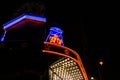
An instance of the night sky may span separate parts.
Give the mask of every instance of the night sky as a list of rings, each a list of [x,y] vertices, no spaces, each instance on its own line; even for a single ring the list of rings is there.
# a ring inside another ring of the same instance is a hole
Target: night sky
[[[109,8],[105,6],[107,4],[97,1],[95,3],[91,2],[75,0],[70,1],[58,0],[41,0],[45,3],[46,7],[46,11],[45,15],[47,18],[49,23],[50,22],[56,22],[61,25],[60,28],[64,30],[63,37],[65,46],[69,47],[75,50],[79,53],[84,65],[87,71],[88,69],[89,75],[96,76],[98,75],[97,66],[99,65],[98,63],[100,59],[103,60],[104,63],[102,67],[103,67],[103,73],[104,79],[102,80],[110,80],[109,77],[111,75],[110,70],[110,63],[111,59],[110,54],[110,33],[110,29],[108,25],[109,24],[110,26],[109,19],[110,19],[109,14],[108,12]],[[0,24],[2,28],[2,24],[3,24],[10,20],[13,16],[13,15],[16,11],[22,4],[31,2],[32,0],[26,0],[22,1],[22,0],[11,1],[3,0],[0,4],[0,10],[1,8],[0,17]],[[33,0],[35,1],[37,1],[37,0]],[[0,34],[2,31],[1,29],[1,31]]]

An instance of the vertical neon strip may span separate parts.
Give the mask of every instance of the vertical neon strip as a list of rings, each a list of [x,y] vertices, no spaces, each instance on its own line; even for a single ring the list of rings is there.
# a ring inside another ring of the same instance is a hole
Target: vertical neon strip
[[[7,30],[6,32],[5,30],[0,40],[1,42],[5,40],[4,39],[6,35]]]

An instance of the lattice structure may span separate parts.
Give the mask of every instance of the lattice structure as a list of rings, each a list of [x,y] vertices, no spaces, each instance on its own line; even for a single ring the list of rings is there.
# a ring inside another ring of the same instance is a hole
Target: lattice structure
[[[72,59],[68,58],[62,58],[60,59],[54,63],[49,67],[49,70],[50,80],[84,80],[84,79],[80,70],[76,62],[75,63]]]

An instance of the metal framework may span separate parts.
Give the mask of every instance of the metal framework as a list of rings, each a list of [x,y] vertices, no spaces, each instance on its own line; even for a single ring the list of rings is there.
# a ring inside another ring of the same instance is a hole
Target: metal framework
[[[72,80],[88,80],[88,78],[85,70],[79,55],[77,52],[67,47],[55,44],[48,42],[44,42],[45,47],[43,51],[42,49],[42,52],[50,54],[52,54],[64,57],[64,60],[69,60],[68,64],[70,62],[72,62],[76,65],[72,67],[76,67],[75,66],[79,68],[75,68],[77,69],[72,72],[75,74],[73,79],[73,77],[70,79],[69,78],[71,77],[69,77],[66,79],[66,77],[60,76],[59,73],[61,72],[58,71],[57,73],[54,73],[60,77],[58,78],[60,79],[56,78],[50,80],[67,80],[67,79]],[[58,66],[60,66],[60,64],[57,62],[59,61],[60,63],[64,64],[61,62],[63,61],[58,60],[58,61],[55,62],[56,64],[55,65],[57,65],[57,64],[58,63],[59,65]],[[68,69],[69,68],[71,67],[67,67],[65,68],[63,69],[65,70],[61,69],[64,71]],[[71,69],[69,69],[68,74],[69,75],[72,73],[70,71],[74,69],[69,70]],[[56,50],[54,49],[53,51],[52,47],[56,47],[57,49]],[[74,77],[77,75],[82,75],[78,77]],[[51,66],[50,69],[53,69],[53,66]],[[59,51],[59,48],[61,52],[57,52]],[[71,65],[69,64],[67,65],[65,66],[67,66]],[[80,73],[81,74],[76,74],[76,73]],[[58,69],[59,71],[60,68],[59,69],[57,68],[55,69]],[[67,75],[66,73],[64,76]],[[67,64],[66,62],[65,64]],[[61,77],[63,78],[60,78]]]

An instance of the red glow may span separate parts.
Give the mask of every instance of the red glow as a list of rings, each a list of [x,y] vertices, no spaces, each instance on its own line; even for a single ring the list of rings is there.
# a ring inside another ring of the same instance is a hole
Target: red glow
[[[38,21],[30,19],[23,19],[23,20],[17,23],[10,27],[6,28],[3,29],[7,31],[8,31],[8,30],[19,27],[22,25],[28,24],[28,23],[34,26],[38,26],[44,24],[46,22],[42,21]]]

